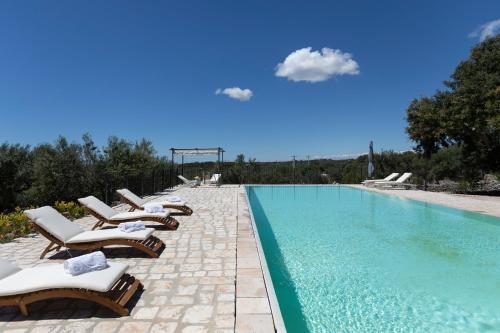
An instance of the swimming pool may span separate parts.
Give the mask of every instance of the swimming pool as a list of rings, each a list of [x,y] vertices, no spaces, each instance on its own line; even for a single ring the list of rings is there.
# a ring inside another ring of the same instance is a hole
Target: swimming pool
[[[288,332],[445,332],[500,331],[500,219],[488,216],[342,186],[246,186],[247,193],[283,318]]]

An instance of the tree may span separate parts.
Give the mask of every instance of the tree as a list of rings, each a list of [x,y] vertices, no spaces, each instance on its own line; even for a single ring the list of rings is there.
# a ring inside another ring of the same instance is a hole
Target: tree
[[[82,136],[83,143],[82,148],[82,155],[85,173],[85,190],[87,193],[95,195],[99,197],[103,197],[103,189],[105,186],[106,173],[105,175],[105,162],[101,152],[94,142],[90,134],[87,133]]]
[[[241,166],[244,165],[245,161],[245,157],[244,154],[238,154],[235,160],[235,162],[236,164]]]
[[[414,99],[410,104],[406,111],[408,124],[406,131],[411,139],[417,143],[416,151],[421,153],[426,159],[430,159],[431,155],[437,151],[443,145],[447,145],[446,140],[447,136],[443,124],[443,117],[444,111],[442,106],[443,102],[438,101],[439,97],[429,98],[425,97],[418,100]]]
[[[36,147],[33,152],[33,176],[34,180],[32,186],[28,192],[32,203],[39,205],[48,204],[52,204],[57,200],[73,200],[85,194],[85,184],[86,180],[85,176],[84,165],[82,159],[82,150],[81,146],[75,143],[69,144],[64,137],[59,137],[54,145],[47,144],[43,144]]]
[[[22,146],[18,144],[12,145],[5,143],[0,146],[0,213],[6,211],[11,210],[17,205],[25,203],[25,200],[23,194],[31,185],[32,179],[32,155],[29,146]]]
[[[155,166],[156,152],[151,141],[149,141],[143,138],[133,146],[132,155],[132,162],[131,160],[133,166],[130,171],[132,177],[139,178],[140,190],[141,195],[145,193],[144,189],[145,185],[144,183],[145,175],[152,175]]]
[[[473,48],[468,59],[459,64],[449,80],[444,83],[449,90],[443,92],[439,92],[432,97],[413,100],[407,110],[407,119],[408,123],[407,132],[410,138],[417,143],[416,150],[421,153],[428,162],[432,155],[442,147],[455,144],[460,146],[460,158],[465,170],[464,175],[468,180],[476,180],[481,173],[488,172],[494,172],[500,170],[500,35],[487,39]]]
[[[487,39],[473,48],[468,59],[460,63],[455,70],[450,80],[445,82],[446,86],[450,89],[450,104],[447,110],[446,130],[449,136],[463,145],[463,154],[469,178],[474,176],[477,171],[487,172],[500,170],[500,35]]]
[[[437,180],[450,179],[459,179],[462,175],[464,168],[462,162],[462,149],[460,145],[453,145],[446,148],[441,149],[431,157],[431,171],[432,177]]]
[[[424,189],[427,189],[427,183],[429,179],[431,166],[430,162],[432,154],[436,153],[442,146],[447,146],[447,136],[443,122],[443,116],[445,112],[446,99],[447,95],[444,93],[440,93],[431,98],[425,97],[418,100],[414,99],[410,104],[406,111],[408,124],[406,131],[411,139],[417,143],[416,151],[420,153],[422,157],[417,169],[419,174],[424,180]]]
[[[102,152],[95,144],[89,133],[82,136],[83,143],[69,143],[64,137],[60,137],[52,144],[41,144],[32,149],[28,146],[14,145],[7,143],[0,145],[0,212],[12,210],[15,206],[28,207],[34,205],[53,205],[56,200],[73,201],[82,196],[95,195],[110,202],[115,189],[122,187],[129,187],[134,191],[140,191],[145,194],[151,193],[165,184],[166,175],[165,171],[168,167],[168,160],[164,157],[156,156],[156,152],[150,140],[142,139],[134,144],[116,137],[110,137],[107,145]]]
[[[108,183],[114,185],[123,184],[128,187],[128,178],[130,175],[133,164],[131,163],[132,159],[132,144],[115,136],[108,137],[107,145],[104,149],[105,169]]]

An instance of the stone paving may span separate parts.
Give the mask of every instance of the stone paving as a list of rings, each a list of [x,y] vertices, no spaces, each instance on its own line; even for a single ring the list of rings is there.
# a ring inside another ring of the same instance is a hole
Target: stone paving
[[[192,216],[177,216],[181,226],[175,231],[162,230],[159,224],[154,234],[165,242],[166,248],[158,259],[147,258],[139,252],[124,248],[104,249],[109,260],[124,262],[130,266],[128,272],[143,282],[145,290],[130,301],[131,314],[127,317],[119,317],[107,309],[86,301],[63,299],[35,303],[29,306],[30,315],[24,318],[15,307],[0,307],[0,332],[9,333],[35,332],[40,333],[83,332],[187,332],[274,332],[274,326],[263,276],[243,187],[235,186],[215,187],[183,188],[174,193],[186,199],[194,212]],[[34,235],[0,245],[0,258],[11,260],[23,268],[48,263],[60,263],[71,255],[64,250],[40,261],[39,256],[49,241],[39,235]],[[74,221],[89,230],[96,220],[90,216]],[[120,205],[116,209],[127,210],[128,206]]]

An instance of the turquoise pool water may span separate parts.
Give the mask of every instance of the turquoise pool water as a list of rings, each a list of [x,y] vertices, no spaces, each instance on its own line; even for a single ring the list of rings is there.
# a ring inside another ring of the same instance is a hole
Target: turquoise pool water
[[[500,219],[488,216],[340,186],[247,186],[247,192],[282,313],[288,332],[500,332]]]

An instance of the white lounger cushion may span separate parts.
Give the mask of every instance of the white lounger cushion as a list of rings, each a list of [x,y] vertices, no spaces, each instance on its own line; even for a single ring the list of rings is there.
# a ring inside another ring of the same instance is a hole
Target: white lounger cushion
[[[386,181],[376,182],[375,185],[376,186],[395,185],[402,184],[412,176],[412,173],[405,173],[395,181]]]
[[[108,219],[112,218],[110,217],[116,214],[116,211],[112,208],[97,198],[93,196],[89,196],[87,197],[78,199],[79,202],[83,205],[94,211],[107,219]]]
[[[18,267],[6,260],[1,260],[0,258],[0,279],[2,279],[17,272],[21,270],[22,269]]]
[[[143,211],[121,212],[117,212],[112,208],[100,200],[93,196],[89,196],[87,197],[78,199],[79,202],[90,209],[109,220],[119,221],[120,220],[135,219],[139,219],[145,217],[151,217],[151,216],[164,218],[170,215],[170,213],[167,209],[166,211],[161,213],[148,213]]]
[[[64,242],[81,233],[85,231],[77,225],[66,218],[56,210],[49,206],[45,206],[39,208],[27,210],[23,212],[35,223],[53,235],[60,240]]]
[[[92,231],[85,231],[77,235],[66,242],[66,243],[70,244],[75,243],[84,243],[89,242],[106,240],[113,239],[124,239],[137,240],[141,241],[146,239],[154,232],[154,228],[147,228],[144,230],[136,231],[128,233],[127,232],[123,232],[117,228],[110,229],[104,229]]]
[[[189,180],[183,176],[182,175],[178,175],[177,177],[186,184],[189,184],[194,182],[194,180]]]
[[[138,206],[140,206],[144,205],[147,201],[141,198],[129,190],[127,189],[120,189],[116,191],[121,195]]]
[[[65,273],[64,269],[62,264],[51,264],[24,269],[18,271],[0,280],[0,296],[4,296],[15,295],[50,289],[67,288],[73,288],[86,289],[101,292],[105,292],[111,289],[128,268],[127,264],[108,262],[109,267],[103,270],[95,271],[75,276]],[[3,265],[4,261],[0,261],[0,265]]]
[[[159,201],[149,201],[141,198],[129,190],[127,189],[121,189],[117,190],[117,192],[124,197],[135,204],[140,207],[144,207],[145,204],[150,203],[158,203],[162,205],[163,206],[167,205],[178,206],[184,206],[188,203],[185,201],[171,202],[167,200]]]
[[[110,218],[108,219],[111,220],[117,221],[121,220],[134,219],[138,219],[146,217],[159,217],[164,218],[170,215],[170,211],[166,209],[165,210],[164,212],[156,213],[150,213],[140,210],[138,210],[130,212],[123,212],[117,213]]]
[[[395,178],[400,174],[398,173],[393,173],[387,176],[387,177],[383,179],[379,179],[367,180],[363,181],[363,184],[370,183],[385,181],[390,181]]]

